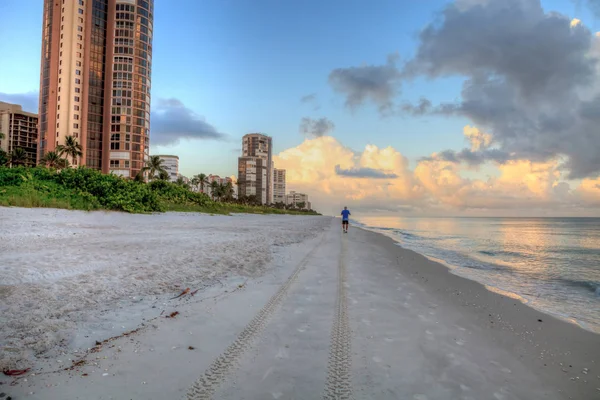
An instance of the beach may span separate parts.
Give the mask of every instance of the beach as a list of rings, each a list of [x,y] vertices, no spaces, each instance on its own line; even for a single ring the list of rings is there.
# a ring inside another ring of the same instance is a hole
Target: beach
[[[115,213],[89,213],[44,209],[0,208],[0,366],[4,369],[31,369],[19,376],[0,375],[0,392],[17,399],[318,399],[465,399],[600,399],[600,336],[575,324],[538,311],[506,293],[500,293],[468,279],[378,233],[352,227],[347,235],[341,232],[339,219],[309,216],[214,216],[195,214],[134,215]]]

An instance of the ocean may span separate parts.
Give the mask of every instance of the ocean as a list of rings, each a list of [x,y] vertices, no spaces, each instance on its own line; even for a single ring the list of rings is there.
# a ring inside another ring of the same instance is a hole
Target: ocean
[[[455,274],[484,284],[491,290],[498,291],[519,298],[525,303],[544,312],[577,324],[585,329],[600,333],[600,218],[415,218],[393,217],[365,217],[353,222],[358,226],[384,234],[394,239],[403,247],[417,252],[444,264]]]

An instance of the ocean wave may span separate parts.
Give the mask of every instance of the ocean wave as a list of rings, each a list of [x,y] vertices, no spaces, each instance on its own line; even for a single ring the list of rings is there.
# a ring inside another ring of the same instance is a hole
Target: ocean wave
[[[519,258],[530,258],[533,256],[532,255],[520,252],[508,251],[501,250],[497,251],[481,250],[478,253],[489,256],[493,257],[502,256],[507,256]]]
[[[589,281],[575,280],[564,278],[555,278],[554,280],[569,286],[574,287],[586,289],[588,291],[595,294],[595,296],[600,297],[600,282],[593,281]]]

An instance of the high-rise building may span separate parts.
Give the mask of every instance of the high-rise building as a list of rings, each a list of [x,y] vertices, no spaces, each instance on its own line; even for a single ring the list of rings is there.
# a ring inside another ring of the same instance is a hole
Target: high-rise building
[[[38,157],[64,143],[66,136],[73,136],[81,144],[83,155],[74,163],[132,178],[140,172],[148,158],[150,122],[150,87],[153,22],[153,0],[44,0],[40,86]]]
[[[273,203],[285,203],[286,199],[286,169],[281,169],[273,168]]]
[[[256,196],[262,204],[269,204],[273,203],[273,172],[272,149],[272,138],[263,134],[253,133],[244,136],[242,140],[242,156],[238,160],[238,196]]]
[[[173,182],[177,181],[179,174],[179,157],[175,155],[158,155],[159,159],[163,161],[162,165],[169,175],[169,181]]]
[[[4,139],[0,138],[0,148],[7,153],[12,153],[14,149],[19,148],[23,149],[26,155],[28,164],[35,166],[36,162],[38,131],[38,115],[23,111],[21,105],[0,102],[0,133],[4,134]]]
[[[238,198],[244,197],[255,196],[261,204],[267,204],[267,184],[268,180],[267,173],[267,166],[265,161],[259,157],[238,157]]]

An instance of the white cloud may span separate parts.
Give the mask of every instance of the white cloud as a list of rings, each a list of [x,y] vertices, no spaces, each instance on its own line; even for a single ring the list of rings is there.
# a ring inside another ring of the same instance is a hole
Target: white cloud
[[[492,215],[522,215],[532,210],[543,210],[555,212],[579,207],[582,214],[594,213],[592,207],[600,205],[600,179],[586,179],[575,189],[571,190],[572,182],[564,181],[560,171],[560,159],[543,162],[534,162],[526,160],[514,160],[499,164],[486,164],[491,168],[497,168],[498,176],[485,179],[468,179],[461,174],[468,168],[460,163],[443,160],[434,156],[419,161],[413,171],[409,167],[408,160],[398,150],[391,147],[381,148],[369,144],[361,151],[355,152],[332,137],[325,136],[306,140],[298,146],[286,150],[274,157],[276,166],[287,170],[287,188],[307,193],[316,209],[329,213],[336,213],[338,208],[344,205],[365,211],[379,209],[424,215],[432,213],[465,214],[476,212]],[[467,127],[466,136],[479,146],[489,145],[489,139],[476,128]]]

